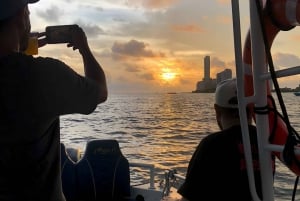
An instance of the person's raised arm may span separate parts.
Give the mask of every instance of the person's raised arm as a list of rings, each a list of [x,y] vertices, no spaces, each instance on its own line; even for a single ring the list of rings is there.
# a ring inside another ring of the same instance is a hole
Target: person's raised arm
[[[95,81],[99,84],[100,92],[99,103],[106,101],[108,94],[106,80],[105,74],[101,66],[97,61],[91,51],[88,44],[87,38],[82,28],[78,27],[78,29],[74,30],[74,32],[72,36],[72,42],[68,44],[68,47],[72,47],[74,51],[75,50],[78,49],[83,58],[83,60],[85,76]]]

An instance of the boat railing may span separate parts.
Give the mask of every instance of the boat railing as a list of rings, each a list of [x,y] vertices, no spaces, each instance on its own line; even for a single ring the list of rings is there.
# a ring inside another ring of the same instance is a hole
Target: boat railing
[[[242,53],[241,34],[239,4],[239,0],[232,0],[232,14],[233,26],[234,42],[236,69],[237,88],[237,92],[239,103],[239,110],[241,125],[242,129],[245,154],[246,164],[249,183],[249,187],[253,200],[257,201],[260,200],[257,194],[255,184],[254,174],[252,160],[251,152],[251,148],[247,121],[246,112],[245,108],[247,104],[247,100],[244,96],[244,82],[243,77],[244,73],[243,64]]]
[[[237,92],[239,103],[239,110],[242,129],[247,171],[249,180],[249,187],[254,201],[261,200],[257,194],[255,184],[254,174],[252,160],[251,149],[246,111],[246,105],[253,103],[258,107],[264,107],[267,103],[267,82],[272,78],[268,70],[265,61],[266,55],[260,22],[258,12],[256,8],[256,1],[249,0],[250,16],[250,30],[251,42],[252,52],[253,79],[254,95],[249,97],[245,97],[244,76],[244,65],[242,53],[240,21],[239,4],[239,0],[232,0],[232,14],[234,38],[234,43],[236,66]],[[273,151],[283,151],[283,145],[278,145],[270,144],[268,140],[269,130],[269,126],[268,115],[255,115],[258,139],[259,143],[258,143],[262,182],[263,201],[273,201],[274,199],[273,176],[271,155]],[[296,66],[275,72],[277,77],[283,77],[300,74],[300,67]],[[296,150],[296,154],[300,154],[300,150]]]
[[[296,66],[294,67],[288,67],[287,69],[283,69],[281,70],[275,71],[276,77],[279,78],[284,77],[291,76],[295,75],[300,74],[300,66]],[[261,75],[260,76],[261,80],[269,80],[271,79],[271,75],[268,71],[267,73],[265,73]]]
[[[149,189],[155,189],[155,168],[154,164],[141,163],[137,163],[131,162],[128,164],[132,167],[136,167],[148,169],[149,171],[150,178],[149,178],[150,180]]]
[[[163,196],[168,196],[170,194],[172,186],[173,187],[175,187],[175,189],[178,189],[183,183],[186,177],[179,174],[178,174],[176,169],[171,169],[166,171],[165,172],[165,178],[164,183],[165,181],[163,192]]]

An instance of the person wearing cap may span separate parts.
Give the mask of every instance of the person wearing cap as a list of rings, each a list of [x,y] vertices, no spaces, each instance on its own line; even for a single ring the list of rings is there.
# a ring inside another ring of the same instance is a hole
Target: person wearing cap
[[[229,79],[223,81],[218,84],[215,93],[215,102],[214,106],[217,123],[221,131],[209,134],[201,140],[190,160],[185,180],[178,190],[178,193],[182,196],[181,201],[193,201],[206,200],[211,201],[230,200],[247,201],[252,199],[249,188],[243,145],[238,106],[236,79]],[[252,124],[250,112],[247,109],[247,115],[249,127],[250,142],[252,149],[253,168],[255,177],[257,193],[261,198],[260,170],[258,156],[258,147],[257,142],[256,127]]]
[[[53,58],[28,56],[23,53],[27,46],[31,29],[28,4],[37,2],[39,0],[0,0],[0,7],[0,114],[0,201],[65,201],[62,189],[60,170],[60,134],[59,117],[62,115],[75,113],[88,114],[92,113],[98,105],[107,99],[107,90],[105,74],[102,68],[93,55],[90,49],[84,32],[80,27],[72,32],[71,42],[67,46],[79,51],[83,61],[84,75],[79,75],[66,64],[59,60]]]

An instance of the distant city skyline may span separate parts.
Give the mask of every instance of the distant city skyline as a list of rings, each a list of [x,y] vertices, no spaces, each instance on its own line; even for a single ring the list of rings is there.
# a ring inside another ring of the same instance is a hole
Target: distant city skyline
[[[210,73],[214,78],[217,73],[227,68],[231,68],[234,78],[236,73],[231,0],[186,0],[182,1],[172,0],[163,1],[151,0],[103,0],[99,1],[93,0],[64,0],[48,0],[29,5],[32,31],[43,32],[46,26],[69,24],[77,24],[82,27],[86,34],[92,51],[102,66],[107,76],[107,82],[109,93],[151,93],[171,91],[182,92],[188,92],[195,89],[195,85],[204,75],[198,70],[203,68],[203,59],[206,55],[210,55]],[[274,65],[277,70],[300,65],[300,29],[298,25],[290,31],[283,31],[278,34],[272,45],[272,53]],[[70,66],[78,73],[84,74],[84,70],[78,53],[65,45],[47,45],[39,49],[38,56],[52,57],[60,59]],[[239,1],[241,26],[241,40],[243,44],[250,26],[249,11],[249,1]],[[294,88],[299,85],[300,75],[278,79],[281,87],[290,87]]]
[[[205,56],[204,59],[204,76],[202,80],[203,81],[198,81],[196,85],[196,90],[192,92],[195,92],[193,93],[210,92],[215,92],[215,91],[217,84],[223,80],[232,78],[232,70],[228,68],[216,74],[216,78],[214,79],[213,80],[210,76],[210,56]]]

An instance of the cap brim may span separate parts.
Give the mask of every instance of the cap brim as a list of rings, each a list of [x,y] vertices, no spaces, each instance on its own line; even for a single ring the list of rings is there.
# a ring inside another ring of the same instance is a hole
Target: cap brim
[[[28,0],[28,3],[35,3],[39,1],[40,0]]]

